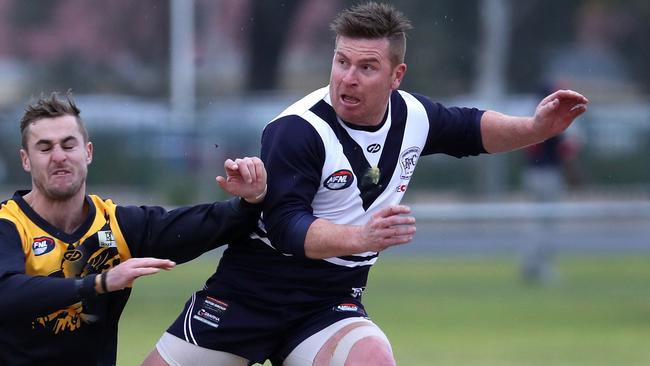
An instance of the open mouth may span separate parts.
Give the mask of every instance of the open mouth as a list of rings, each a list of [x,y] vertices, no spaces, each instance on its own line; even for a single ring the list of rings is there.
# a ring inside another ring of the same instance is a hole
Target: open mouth
[[[360,103],[360,99],[350,95],[344,94],[342,95],[341,96],[341,100],[346,104],[350,104],[355,105]]]
[[[70,171],[68,170],[56,170],[52,172],[52,176],[62,176],[69,175],[70,173]]]

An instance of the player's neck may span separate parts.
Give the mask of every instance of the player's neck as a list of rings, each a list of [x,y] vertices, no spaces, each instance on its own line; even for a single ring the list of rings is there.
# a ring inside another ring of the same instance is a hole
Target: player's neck
[[[64,200],[54,200],[48,197],[37,190],[33,190],[23,197],[33,210],[46,221],[53,226],[68,234],[72,234],[85,220],[88,209],[85,204],[85,190],[82,189],[72,197]]]

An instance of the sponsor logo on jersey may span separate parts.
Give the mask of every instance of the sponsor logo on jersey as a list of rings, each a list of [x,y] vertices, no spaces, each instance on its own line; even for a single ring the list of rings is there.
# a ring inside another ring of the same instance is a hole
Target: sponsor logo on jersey
[[[355,312],[361,314],[365,316],[366,314],[364,310],[357,305],[353,303],[343,303],[334,307],[333,310],[337,311],[338,312]]]
[[[66,261],[72,262],[77,260],[81,258],[83,254],[80,250],[75,249],[73,250],[69,250],[65,252],[63,256]]]
[[[404,193],[406,191],[407,187],[407,185],[406,184],[402,184],[400,185],[396,188],[396,192],[400,193]]]
[[[42,236],[33,239],[32,248],[35,256],[39,256],[48,253],[54,249],[54,240],[49,237]]]
[[[220,320],[221,319],[217,316],[202,308],[198,311],[197,315],[214,322],[219,322]]]
[[[370,153],[376,153],[380,151],[381,149],[381,145],[377,143],[373,143],[373,144],[367,146],[366,150]]]
[[[354,179],[354,175],[350,170],[342,169],[333,173],[324,180],[323,186],[328,189],[333,190],[339,190],[344,189],[352,185]]]
[[[401,177],[403,179],[410,179],[414,171],[418,158],[420,154],[420,148],[415,146],[407,149],[401,153],[400,158],[400,165],[402,170]]]
[[[364,287],[358,288],[353,287],[350,295],[354,298],[359,298],[362,296],[363,292],[365,289]]]
[[[115,239],[113,234],[112,231],[108,230],[106,231],[98,231],[97,233],[99,246],[104,248],[117,247]]]
[[[358,307],[356,304],[348,303],[337,305],[335,309],[338,311],[349,311],[354,312],[358,311]]]
[[[217,328],[219,327],[219,324],[215,323],[203,318],[198,316],[199,315],[194,315],[193,318],[194,319],[212,327]]]
[[[227,310],[228,306],[228,304],[224,302],[214,298],[207,296],[203,303],[204,307],[218,312],[223,312]]]

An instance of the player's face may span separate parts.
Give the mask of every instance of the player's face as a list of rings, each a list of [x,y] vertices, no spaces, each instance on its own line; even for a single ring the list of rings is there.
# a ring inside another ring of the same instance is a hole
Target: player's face
[[[32,191],[43,195],[49,199],[58,201],[68,199],[78,194],[86,194],[84,189],[87,175],[87,167],[92,159],[92,144],[84,140],[74,116],[65,116],[40,119],[28,127],[26,150],[20,149],[21,160],[23,167],[27,172],[31,172],[32,180]]]
[[[393,66],[390,59],[388,39],[355,39],[341,36],[337,39],[335,52],[332,64],[330,83],[330,96],[332,104],[338,116],[347,122],[360,125],[378,125],[383,119],[391,92],[398,88],[406,70],[406,64],[401,64]]]

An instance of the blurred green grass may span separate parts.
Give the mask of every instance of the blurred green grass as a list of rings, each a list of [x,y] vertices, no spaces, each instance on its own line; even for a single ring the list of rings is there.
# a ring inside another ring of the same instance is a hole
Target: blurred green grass
[[[364,301],[373,320],[381,326],[391,340],[398,365],[509,366],[650,365],[650,350],[647,346],[650,339],[650,256],[599,256],[561,257],[555,264],[557,275],[552,281],[540,286],[526,285],[518,280],[516,257],[490,257],[396,257],[386,253],[372,269]],[[171,271],[138,280],[120,323],[118,365],[138,365],[151,350],[160,335],[178,314],[190,293],[199,288],[214,269],[218,255],[211,253]]]

